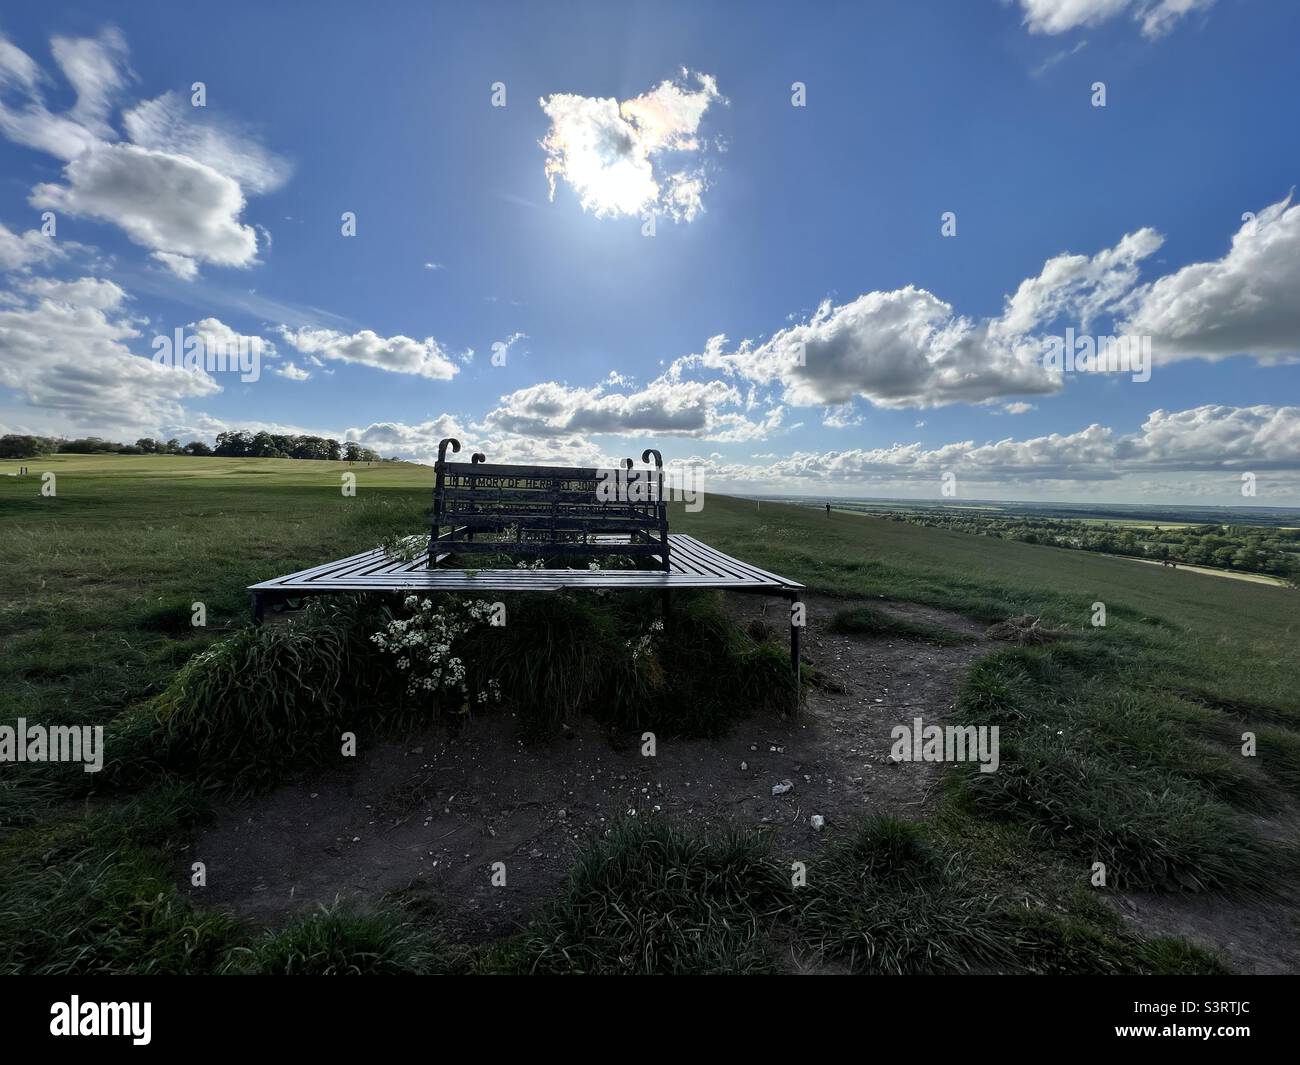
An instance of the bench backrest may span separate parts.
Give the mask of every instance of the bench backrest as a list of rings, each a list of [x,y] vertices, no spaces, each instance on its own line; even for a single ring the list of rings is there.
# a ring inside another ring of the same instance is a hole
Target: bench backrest
[[[489,464],[477,453],[470,463],[446,461],[446,448],[459,453],[459,441],[447,439],[440,442],[435,481],[430,550],[431,565],[440,553],[492,553],[526,557],[615,555],[655,559],[663,569],[668,570],[667,514],[660,454],[650,449],[642,454],[643,463],[655,459],[655,468],[633,469],[630,458],[618,469]],[[478,534],[492,534],[479,540]]]

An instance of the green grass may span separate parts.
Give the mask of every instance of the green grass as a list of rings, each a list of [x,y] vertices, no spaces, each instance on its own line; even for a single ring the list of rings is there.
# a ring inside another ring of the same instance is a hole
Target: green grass
[[[438,975],[467,971],[469,953],[449,947],[436,933],[393,910],[362,911],[336,904],[299,920],[284,929],[268,933],[248,946],[233,947],[222,965],[221,973],[244,975]]]
[[[366,639],[381,626],[384,608],[358,595],[312,601],[301,615],[280,626],[243,627],[190,658],[163,692],[116,719],[110,727],[106,779],[115,783],[137,782],[160,769],[205,787],[241,794],[257,791],[288,777],[326,764],[339,758],[346,732],[358,738],[360,746],[394,727],[418,728],[434,719],[430,708],[408,704]]]
[[[203,808],[193,789],[167,788],[152,791],[82,818],[53,816],[39,827],[10,833],[0,845],[0,974],[93,975],[212,972],[219,968],[242,933],[235,921],[218,914],[195,911],[177,892],[169,869]]]
[[[886,638],[915,639],[945,645],[959,644],[968,641],[969,637],[964,634],[942,626],[916,621],[898,616],[872,606],[860,606],[838,612],[832,620],[831,629],[837,632]]]
[[[678,827],[621,828],[581,860],[568,887],[526,935],[465,962],[475,971],[770,971],[795,948],[862,971],[956,971],[1003,967],[1045,972],[1214,972],[1220,962],[1177,941],[1136,941],[1085,886],[1092,861],[1106,861],[1113,888],[1265,895],[1294,872],[1293,854],[1256,834],[1251,818],[1281,810],[1300,787],[1299,594],[1030,544],[909,526],[865,516],[709,496],[698,514],[672,507],[671,527],[847,602],[880,599],[942,607],[986,625],[1027,614],[1066,634],[1048,646],[997,649],[964,680],[957,716],[1001,728],[1003,764],[996,775],[953,770],[938,814],[915,835],[876,824],[810,865],[810,885],[790,895],[788,862],[749,837],[704,838]],[[252,790],[327,760],[352,717],[353,695],[381,681],[344,626],[313,613],[256,634],[245,630],[248,584],[420,530],[433,477],[426,467],[149,456],[58,456],[28,461],[33,477],[0,477],[0,520],[5,526],[5,578],[0,584],[0,721],[108,725],[114,763],[98,780],[74,767],[6,766],[0,780],[0,963],[9,972],[444,971],[465,963],[419,916],[389,909],[321,914],[265,938],[192,904],[175,889],[175,872],[210,788]],[[534,596],[511,606],[530,626],[504,631],[536,655],[476,658],[545,729],[584,704],[617,726],[720,733],[738,702],[779,706],[791,681],[783,655],[727,627],[708,597],[681,597],[660,652],[626,669],[626,645],[658,610]],[[837,626],[882,637],[945,639],[870,608],[844,612]],[[566,638],[581,632],[624,664],[603,672]],[[375,727],[410,727],[400,697],[386,698]],[[57,472],[58,496],[39,496],[41,471]],[[670,683],[661,673],[664,652],[687,665]],[[358,475],[355,499],[338,491],[342,471]],[[193,602],[206,604],[208,627],[189,625]],[[1245,731],[1259,737],[1255,758],[1240,754]],[[1106,603],[1106,628],[1089,624],[1097,601]],[[264,676],[293,679],[267,693]],[[674,648],[696,646],[695,667]]]
[[[586,714],[619,728],[636,729],[652,726],[667,736],[718,736],[743,716],[790,713],[798,696],[787,652],[743,634],[722,609],[715,593],[675,593],[667,616],[655,593],[600,593],[584,595],[565,593],[540,596],[503,596],[507,625],[474,630],[462,649],[474,687],[482,689],[490,679],[498,682],[504,701],[534,734],[545,734]]]
[[[605,837],[594,842],[579,855],[563,891],[521,939],[512,964],[517,970],[535,973],[632,974],[745,973],[773,971],[774,965],[766,933],[775,918],[790,908],[794,900],[789,879],[771,859],[766,841],[755,832],[712,836],[680,830],[656,818],[631,818],[618,822]]]
[[[1015,960],[1014,944],[999,925],[997,900],[969,889],[953,856],[934,848],[917,825],[884,818],[869,818],[813,866],[796,922],[802,937],[826,956],[845,961],[854,971],[868,973],[964,972],[974,967],[1005,968]]]
[[[850,827],[840,842],[803,867],[804,882],[796,883],[791,866],[775,857],[764,834],[752,831],[705,834],[677,829],[656,817],[625,817],[582,850],[561,893],[521,935],[484,953],[477,971],[564,974],[756,974],[820,968],[874,974],[997,972],[1194,974],[1226,971],[1215,956],[1170,937],[1144,940],[1125,930],[1118,915],[1081,891],[1065,892],[1051,909],[1004,890],[963,859],[959,842],[913,823],[871,816]]]

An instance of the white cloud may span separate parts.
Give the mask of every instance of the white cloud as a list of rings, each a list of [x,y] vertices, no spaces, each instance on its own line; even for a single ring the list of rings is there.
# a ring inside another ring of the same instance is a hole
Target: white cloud
[[[21,292],[62,305],[88,307],[103,311],[118,309],[125,302],[126,294],[115,282],[90,277],[84,277],[74,280],[62,280],[47,278],[33,278],[20,285]]]
[[[63,172],[67,185],[41,184],[32,191],[31,205],[100,219],[120,226],[135,243],[163,255],[180,256],[228,266],[248,266],[256,259],[257,241],[254,229],[237,221],[245,202],[237,182],[190,158],[121,143],[96,145],[70,162]]]
[[[0,222],[0,270],[15,271],[25,271],[33,265],[44,264],[63,256],[64,252],[52,239],[43,235],[38,230],[28,230],[20,235],[8,229],[4,224]]]
[[[720,381],[692,381],[665,374],[640,390],[610,391],[608,382],[580,389],[548,381],[501,396],[500,405],[488,413],[483,422],[489,430],[528,436],[553,437],[587,434],[690,436],[722,441],[758,439],[780,426],[784,409],[774,406],[763,421],[752,421],[738,412],[726,412],[722,408],[741,405],[743,397],[733,385]]]
[[[997,326],[999,332],[1012,335],[1024,334],[1065,314],[1074,315],[1085,332],[1093,318],[1111,308],[1137,281],[1139,263],[1159,249],[1164,238],[1152,228],[1144,228],[1134,233],[1126,234],[1116,246],[1105,249],[1093,256],[1062,253],[1047,261],[1037,277],[1022,281],[1015,294],[1007,299],[1003,316]]]
[[[127,46],[124,39],[117,29],[107,28],[96,38],[72,38],[56,36],[51,39],[51,51],[65,78],[76,92],[76,103],[66,117],[98,136],[112,137],[109,118],[114,100],[125,87],[130,77],[126,67]]]
[[[1138,4],[1135,10],[1135,17],[1140,21],[1143,34],[1149,38],[1159,37],[1169,32],[1180,18],[1198,10],[1207,10],[1216,0],[1157,0],[1143,4]]]
[[[414,425],[391,421],[372,423],[368,426],[347,428],[342,439],[354,441],[386,454],[396,454],[421,461],[435,460],[437,443],[444,438],[458,438],[463,444],[467,442],[467,431],[464,425],[452,415],[442,414],[438,418]]]
[[[310,373],[290,361],[286,361],[273,369],[274,373],[287,379],[296,382],[306,381],[312,377]]]
[[[1159,362],[1190,358],[1220,359],[1243,353],[1268,361],[1300,355],[1300,205],[1292,206],[1290,196],[1260,211],[1255,220],[1245,222],[1232,239],[1230,251],[1217,261],[1191,264],[1136,290],[1125,304],[1131,309],[1121,327],[1125,333],[1151,336],[1154,355]]]
[[[258,195],[274,191],[286,182],[291,172],[290,164],[261,146],[251,134],[210,114],[207,108],[193,108],[180,94],[169,92],[155,99],[142,102],[123,115],[123,125],[130,140],[139,146],[193,159],[230,178],[249,194]]]
[[[28,55],[3,36],[0,36],[0,91],[14,86],[29,96],[37,92],[42,76],[39,66]]]
[[[583,208],[599,217],[638,215],[648,211],[665,214],[677,221],[692,221],[703,209],[702,197],[708,185],[701,159],[703,145],[698,133],[702,118],[712,104],[723,100],[711,75],[697,74],[695,90],[669,80],[640,96],[620,103],[617,99],[555,94],[538,101],[552,124],[541,144],[547,155],[545,169],[553,201],[558,177],[572,187]]]
[[[867,293],[839,306],[825,300],[809,319],[792,324],[761,341],[746,341],[729,351],[726,336],[711,337],[701,353],[678,359],[670,372],[675,376],[703,368],[738,376],[758,385],[780,385],[783,402],[793,406],[840,406],[860,397],[883,408],[934,407],[957,403],[982,403],[1018,395],[1046,395],[1061,390],[1063,375],[1043,366],[1047,328],[1062,321],[1089,335],[1096,319],[1109,319],[1118,333],[1151,337],[1155,361],[1199,357],[1216,359],[1243,352],[1266,361],[1300,355],[1300,208],[1290,206],[1290,197],[1263,210],[1234,237],[1231,251],[1221,261],[1191,265],[1149,284],[1139,285],[1140,266],[1162,247],[1164,239],[1154,228],[1141,228],[1091,256],[1063,252],[1046,261],[1037,276],[1021,281],[997,318],[976,319],[962,315],[937,295],[914,286]],[[837,428],[843,418],[832,415],[824,424]]]
[[[100,111],[111,90],[111,79],[104,76],[103,67],[111,65],[116,44],[90,39],[76,43],[59,38],[54,42],[89,95],[79,97],[71,110],[64,114],[53,114],[46,106],[42,89],[49,78],[33,59],[0,34],[0,133],[19,144],[69,160],[99,141],[97,129],[102,128]]]
[[[194,259],[187,256],[168,252],[155,251],[152,257],[181,279],[187,281],[192,280],[198,275],[198,264]]]
[[[126,431],[151,430],[161,422],[179,418],[182,400],[221,391],[216,381],[202,371],[156,365],[150,358],[134,354],[128,345],[141,334],[124,310],[125,292],[113,282],[86,277],[75,281],[32,280],[22,284],[0,312],[0,386],[11,389],[27,404],[53,412],[73,423],[111,427]]]
[[[1050,55],[1031,71],[1031,76],[1040,77],[1055,66],[1086,48],[1088,44],[1088,40],[1080,40],[1072,49],[1063,49]]]
[[[133,78],[126,66],[126,44],[117,30],[106,30],[97,38],[52,38],[51,51],[64,77],[76,92],[73,106],[56,114],[47,107],[43,88],[50,79],[30,57],[0,36],[0,133],[21,144],[49,153],[66,162],[61,183],[45,182],[34,188],[29,201],[34,205],[117,225],[179,278],[194,279],[201,263],[244,268],[257,262],[257,229],[240,221],[247,194],[267,193],[285,183],[289,166],[242,131],[206,113],[197,113],[173,93],[135,105],[122,116],[130,141],[119,140],[111,120],[118,99]]]
[[[1141,433],[1126,441],[1120,452],[1119,459],[1130,466],[1139,465],[1146,469],[1195,470],[1220,468],[1234,470],[1300,469],[1300,407],[1261,405],[1246,407],[1204,405],[1191,409],[1173,412],[1158,410],[1150,414],[1142,426]]]
[[[272,357],[276,354],[275,346],[260,336],[242,334],[215,317],[207,317],[198,321],[189,323],[186,329],[193,335],[202,340],[206,348],[212,350],[228,351],[241,349],[250,350],[255,349],[265,356]]]
[[[528,436],[469,425],[457,416],[444,413],[433,419],[414,425],[390,421],[350,428],[343,433],[341,439],[354,441],[388,455],[429,463],[436,460],[438,442],[447,437],[458,439],[463,448],[456,458],[464,462],[475,452],[484,453],[490,462],[615,467],[621,459],[579,434],[547,436]]]
[[[713,337],[702,354],[678,361],[683,368],[695,365],[737,373],[759,384],[782,383],[785,401],[795,406],[840,405],[860,396],[878,406],[895,408],[936,406],[959,402],[978,402],[1014,393],[1045,393],[1059,390],[1060,378],[1040,366],[1041,346],[1026,338],[995,334],[988,326],[956,314],[951,306],[930,292],[910,286],[890,292],[871,292],[837,307],[826,300],[808,321],[783,329],[761,344],[744,343],[733,353],[724,352],[725,337]]]
[[[822,423],[825,428],[848,428],[863,424],[863,418],[854,412],[851,403],[838,407],[831,407],[826,409]]]
[[[391,372],[411,374],[435,380],[450,380],[459,370],[451,358],[433,337],[418,340],[400,335],[382,337],[370,330],[363,330],[349,335],[333,330],[304,327],[294,330],[282,325],[278,331],[288,343],[301,353],[325,359],[370,366]]]
[[[1199,10],[1207,10],[1215,0],[1019,0],[1026,25],[1032,33],[1059,34],[1081,27],[1096,26],[1126,12],[1139,23],[1144,37],[1155,38],[1169,32],[1180,18]]]
[[[918,443],[896,443],[887,447],[797,453],[766,465],[729,464],[713,459],[702,460],[713,479],[740,485],[781,485],[797,489],[899,485],[937,489],[940,474],[951,471],[961,480],[980,484],[1019,485],[1041,482],[1127,482],[1139,477],[1190,472],[1217,479],[1218,491],[1225,494],[1239,487],[1239,471],[1300,471],[1300,407],[1257,406],[1244,408],[1208,405],[1176,412],[1152,411],[1138,431],[1127,435],[1096,423],[1077,431],[1016,440],[1010,437],[977,445],[974,441],[953,442],[929,449]]]

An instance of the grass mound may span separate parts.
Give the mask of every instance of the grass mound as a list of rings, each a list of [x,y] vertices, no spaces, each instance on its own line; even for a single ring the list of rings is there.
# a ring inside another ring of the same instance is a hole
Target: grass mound
[[[747,973],[771,971],[773,967],[765,931],[793,902],[789,878],[769,856],[766,840],[754,833],[709,836],[686,833],[657,818],[624,819],[578,857],[561,897],[550,905],[519,942],[514,965],[527,972],[612,974]]]
[[[758,712],[789,713],[797,690],[785,652],[745,634],[722,610],[716,595],[677,596],[666,619],[657,597],[622,593],[601,598],[563,594],[507,598],[507,625],[479,629],[469,635],[463,654],[476,687],[496,680],[504,700],[529,728],[545,733],[586,713],[615,727],[656,729],[676,735],[711,736],[723,733],[733,722]]]
[[[866,605],[841,611],[836,614],[830,626],[833,631],[848,634],[923,640],[937,644],[950,645],[966,642],[969,638],[964,634],[941,626],[900,617],[873,606]]]
[[[962,886],[952,858],[933,848],[916,825],[888,818],[870,818],[809,871],[807,893],[795,920],[800,937],[826,956],[846,961],[854,971],[868,973],[958,972],[1012,961],[992,901]]]
[[[232,918],[195,912],[175,890],[166,852],[188,839],[188,827],[201,812],[190,792],[166,788],[134,799],[84,819],[16,833],[5,840],[0,855],[8,872],[0,886],[0,974],[95,975],[213,972],[242,933]]]
[[[1117,914],[1081,891],[1069,899],[1069,912],[1059,913],[1025,907],[1009,908],[1004,915],[1006,943],[1016,952],[1024,968],[1039,975],[1097,975],[1138,974],[1171,975],[1210,975],[1228,972],[1215,955],[1177,938],[1162,937],[1146,940],[1133,938],[1124,928]]]
[[[251,946],[235,948],[223,966],[223,972],[236,974],[333,976],[338,975],[430,975],[463,971],[466,964],[464,953],[450,949],[436,934],[405,919],[399,911],[383,910],[364,912],[338,904],[322,909],[280,931],[269,933]]]
[[[783,955],[816,956],[863,974],[987,972],[1195,973],[1224,971],[1215,957],[1177,940],[1143,940],[1127,932],[1118,916],[1093,897],[1078,891],[1057,913],[1023,899],[1012,903],[982,873],[959,860],[957,845],[912,823],[881,817],[866,818],[806,869],[806,883],[794,885],[791,867],[771,855],[764,835],[751,831],[709,835],[678,828],[661,819],[624,818],[580,854],[563,891],[520,937],[487,951],[478,971],[572,974],[764,973],[786,969]]]
[[[393,688],[390,680],[365,642],[365,633],[375,626],[376,608],[358,598],[342,597],[313,602],[286,625],[242,628],[193,657],[161,694],[115,721],[110,732],[107,778],[116,783],[136,783],[159,768],[203,784],[245,794],[269,786],[294,770],[316,766],[339,753],[346,730],[364,737],[411,711],[394,692],[392,700],[372,700]]]
[[[388,607],[360,596],[317,599],[284,624],[242,628],[191,658],[161,693],[115,720],[108,731],[103,783],[121,787],[144,785],[161,772],[235,794],[249,794],[339,758],[344,733],[353,733],[362,746],[375,736],[427,726],[445,713],[462,713],[478,702],[455,693],[409,694],[404,677],[370,640],[394,616]],[[797,690],[783,651],[750,639],[723,613],[715,596],[680,597],[664,625],[649,597],[534,595],[508,599],[505,626],[478,625],[457,639],[453,652],[463,660],[469,693],[496,691],[529,732],[546,733],[585,714],[621,728],[652,728],[671,735],[710,736],[724,732],[734,721],[761,711],[789,713]],[[73,780],[67,787],[91,787]]]
[[[1217,889],[1249,894],[1264,892],[1296,862],[1294,853],[1262,844],[1232,805],[1257,807],[1268,802],[1268,791],[1238,758],[1198,737],[1198,723],[1182,720],[1161,692],[1133,687],[1131,679],[1111,674],[1115,667],[1102,646],[1064,644],[999,652],[974,666],[959,698],[960,723],[1000,727],[1001,765],[997,773],[960,772],[961,790],[977,811],[1027,822],[1043,840],[1065,847],[1085,863],[1104,862],[1111,888],[1160,888],[1192,893]]]

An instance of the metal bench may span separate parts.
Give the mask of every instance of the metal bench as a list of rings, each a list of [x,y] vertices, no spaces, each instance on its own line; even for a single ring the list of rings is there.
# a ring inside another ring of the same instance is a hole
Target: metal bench
[[[662,460],[657,450],[647,449],[641,461],[655,465],[637,472],[629,459],[617,470],[487,464],[477,453],[468,464],[445,461],[447,447],[458,454],[460,443],[450,438],[439,444],[429,551],[414,560],[390,558],[381,547],[249,586],[254,624],[260,623],[268,605],[313,595],[364,592],[415,594],[436,593],[549,592],[567,589],[659,590],[665,598],[675,589],[717,589],[778,597],[789,601],[791,662],[797,676],[803,618],[801,584],[732,557],[691,536],[668,533]],[[548,560],[617,556],[633,559],[638,568],[620,569],[493,567],[476,569],[447,566],[456,555],[490,555]]]
[[[451,438],[440,441],[435,469],[434,503],[428,557],[430,567],[436,567],[440,556],[495,554],[528,559],[590,558],[620,556],[640,562],[653,561],[660,570],[669,571],[670,550],[661,454],[652,448],[643,452],[642,462],[655,461],[654,469],[634,470],[631,458],[617,469],[488,464],[481,452],[473,455],[470,463],[446,461],[446,449],[458,454],[461,443]]]

